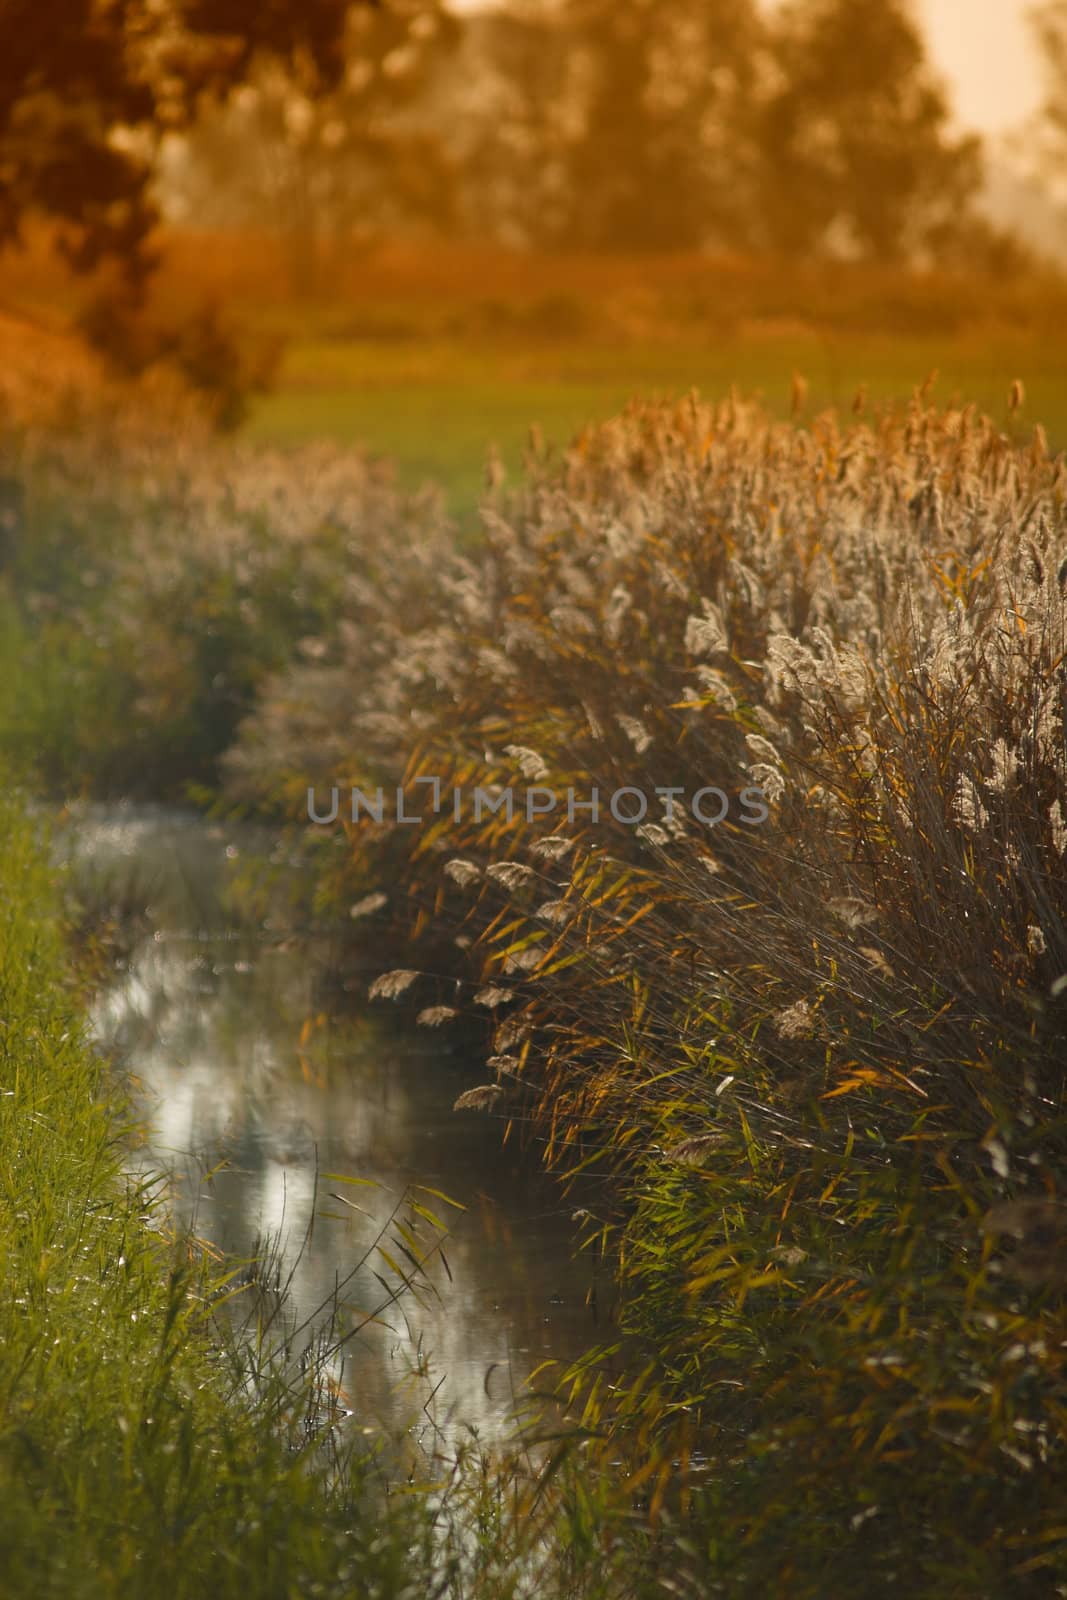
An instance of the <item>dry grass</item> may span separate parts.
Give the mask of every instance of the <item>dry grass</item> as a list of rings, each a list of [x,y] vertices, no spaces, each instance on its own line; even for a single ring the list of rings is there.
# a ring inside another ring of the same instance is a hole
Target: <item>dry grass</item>
[[[906,414],[793,428],[738,403],[641,408],[579,439],[559,468],[533,464],[524,494],[485,511],[486,551],[442,571],[432,621],[414,628],[387,611],[391,659],[354,700],[343,635],[323,642],[330,662],[285,675],[265,697],[229,767],[241,791],[301,804],[306,783],[403,781],[410,813],[426,807],[426,777],[470,790],[497,784],[643,789],[762,786],[771,805],[767,824],[703,826],[684,804],[645,827],[494,818],[418,828],[348,827],[331,888],[338,902],[380,884],[411,931],[406,995],[423,1007],[446,992],[464,1015],[488,1015],[486,1051],[507,1065],[492,1101],[524,1125],[558,1169],[613,1173],[594,1234],[617,1239],[630,1326],[656,1351],[655,1377],[608,1397],[590,1365],[567,1377],[573,1413],[606,1429],[662,1512],[679,1480],[705,1545],[700,1560],[735,1592],[830,1593],[862,1575],[869,1592],[1036,1594],[1067,1573],[1056,1504],[1062,1494],[1067,1403],[1061,1233],[1018,1220],[1062,1196],[1067,928],[1067,690],[1067,468],[1039,433],[1018,445],[973,410],[937,412],[918,394]],[[711,1467],[698,1488],[683,1464],[698,1453]]]
[[[43,710],[20,723],[28,746],[48,713],[59,768],[77,729],[82,774],[99,777],[101,750],[118,751],[113,773],[211,771],[244,719],[225,764],[233,797],[302,822],[308,786],[402,784],[410,813],[425,812],[429,777],[450,788],[642,789],[651,804],[646,824],[440,815],[433,825],[320,829],[320,899],[346,914],[383,896],[408,947],[377,993],[412,1005],[427,1025],[480,1027],[491,1076],[474,1097],[527,1135],[559,1171],[605,1174],[589,1236],[616,1249],[630,1332],[650,1348],[648,1371],[622,1379],[607,1355],[563,1376],[567,1414],[586,1431],[586,1482],[601,1486],[625,1463],[625,1489],[660,1521],[684,1520],[664,1559],[682,1592],[840,1594],[861,1581],[869,1594],[1038,1595],[1067,1584],[1063,1241],[1067,953],[1067,466],[1005,395],[1008,426],[918,395],[902,410],[783,424],[740,401],[635,407],[551,459],[534,442],[521,492],[486,496],[483,547],[465,556],[449,550],[438,504],[398,496],[383,471],[329,449],[269,459],[94,423],[58,437],[24,429],[8,442],[7,471],[28,507],[17,562],[16,623],[34,643]],[[707,785],[766,792],[768,821],[704,826],[685,799]],[[673,816],[661,815],[656,789],[681,791]],[[576,1510],[583,1539],[603,1532]]]
[[[405,333],[420,338],[465,318],[466,332],[486,332],[485,307],[498,311],[497,331],[506,330],[508,315],[563,301],[606,335],[662,333],[666,327],[704,325],[719,332],[748,327],[773,335],[802,328],[834,328],[855,333],[957,331],[970,328],[1059,332],[1067,290],[1055,270],[1038,266],[996,276],[951,269],[903,270],[895,266],[692,253],[626,255],[567,252],[540,254],[454,239],[392,240],[344,252],[323,265],[322,279],[310,300],[292,288],[283,245],[271,234],[209,232],[171,227],[155,240],[160,262],[152,293],[157,302],[190,310],[209,302],[237,309],[245,320],[283,323],[294,336],[312,327],[342,329],[354,317],[394,319],[403,312]],[[21,307],[40,322],[59,324],[98,291],[105,280],[71,277],[44,229],[29,229],[25,248],[0,258],[0,306],[17,316]]]
[[[400,570],[411,602],[431,570],[446,527],[438,496],[400,494],[388,466],[326,444],[285,455],[222,443],[188,393],[158,374],[138,384],[104,384],[76,345],[68,361],[36,384],[30,358],[17,370],[24,383],[0,440],[5,586],[0,592],[8,688],[0,713],[6,753],[51,792],[146,793],[180,800],[188,783],[212,783],[218,757],[253,704],[259,683],[336,625],[343,572],[363,564],[372,614],[378,609],[372,574],[392,568],[391,551],[410,551]]]

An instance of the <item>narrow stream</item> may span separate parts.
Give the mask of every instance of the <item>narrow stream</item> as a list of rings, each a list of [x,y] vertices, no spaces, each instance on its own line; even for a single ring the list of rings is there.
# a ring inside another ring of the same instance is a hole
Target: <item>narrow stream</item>
[[[353,1326],[384,1300],[375,1272],[390,1274],[373,1242],[398,1201],[413,1197],[449,1224],[444,1251],[452,1281],[438,1262],[432,1275],[439,1297],[406,1298],[346,1345],[342,1383],[354,1424],[373,1432],[454,1438],[471,1427],[489,1444],[510,1435],[515,1402],[530,1371],[549,1358],[569,1361],[611,1333],[586,1302],[594,1274],[589,1257],[573,1255],[573,1207],[518,1149],[502,1145],[500,1120],[451,1110],[456,1095],[478,1078],[439,1036],[400,1030],[379,1004],[356,1007],[356,1017],[338,1021],[322,1011],[321,979],[330,954],[315,937],[286,937],[228,914],[223,889],[231,864],[264,847],[262,834],[171,809],[120,806],[79,810],[67,836],[80,879],[117,889],[135,884],[150,908],[146,926],[114,982],[97,1001],[93,1021],[100,1044],[129,1075],[148,1141],[137,1158],[144,1171],[167,1170],[175,1216],[232,1257],[248,1259],[262,1234],[279,1236],[283,1271],[292,1275],[289,1317],[303,1323],[362,1262],[341,1293]],[[450,1208],[428,1190],[438,1190],[466,1208]]]

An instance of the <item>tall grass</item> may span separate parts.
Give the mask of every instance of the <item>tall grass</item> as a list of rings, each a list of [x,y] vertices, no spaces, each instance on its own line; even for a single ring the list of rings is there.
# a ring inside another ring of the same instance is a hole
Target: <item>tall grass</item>
[[[385,891],[411,939],[403,974],[376,992],[484,1018],[492,1084],[474,1098],[534,1133],[560,1173],[599,1169],[612,1178],[590,1232],[616,1240],[628,1325],[657,1355],[643,1382],[624,1384],[593,1361],[563,1379],[573,1415],[607,1436],[607,1460],[626,1460],[655,1513],[686,1507],[691,1573],[727,1593],[837,1594],[861,1580],[870,1593],[1039,1594],[1067,1581],[1064,1492],[1067,1211],[1063,1191],[1067,978],[1067,469],[1039,432],[1018,445],[973,410],[938,412],[918,393],[906,413],[792,428],[741,404],[640,407],[579,439],[560,467],[538,465],[511,511],[486,511],[486,551],[444,569],[430,625],[385,618],[394,656],[356,699],[337,635],[328,673],[310,664],[273,682],[228,764],[236,790],[301,803],[307,784],[401,782],[410,814],[427,810],[430,777],[449,790],[500,785],[643,790],[651,802],[645,826],[548,817],[437,818],[431,827],[345,825],[328,860],[335,901]],[[707,785],[764,790],[769,820],[702,825],[687,799]],[[655,787],[682,792],[662,815]]]
[[[89,391],[72,400],[72,414],[20,422],[0,435],[0,491],[5,515],[0,644],[9,667],[0,701],[0,740],[8,757],[51,793],[139,794],[180,800],[190,785],[213,785],[218,760],[252,706],[260,683],[337,626],[343,573],[365,570],[370,611],[376,611],[374,574],[390,574],[399,558],[407,593],[413,600],[444,536],[444,517],[434,495],[406,496],[395,490],[388,467],[323,445],[286,456],[224,446],[193,411],[148,407],[139,415],[127,390],[114,416],[97,412],[100,396]]]

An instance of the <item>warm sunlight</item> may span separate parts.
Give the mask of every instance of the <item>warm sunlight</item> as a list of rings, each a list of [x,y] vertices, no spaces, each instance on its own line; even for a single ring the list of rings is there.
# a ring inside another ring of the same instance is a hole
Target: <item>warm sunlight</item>
[[[836,0],[0,0],[0,1597],[33,1600],[1051,1600],[1067,1592],[1067,0]]]
[[[920,7],[932,57],[950,83],[960,123],[995,135],[1020,127],[1037,109],[1042,95],[1041,63],[1026,19],[1034,0],[920,0]]]

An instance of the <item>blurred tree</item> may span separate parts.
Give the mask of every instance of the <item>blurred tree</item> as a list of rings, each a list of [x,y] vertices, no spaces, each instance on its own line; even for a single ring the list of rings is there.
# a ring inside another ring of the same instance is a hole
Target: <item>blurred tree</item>
[[[1067,0],[1044,0],[1030,11],[1029,16],[1043,59],[1046,83],[1046,95],[1041,109],[1038,131],[1039,147],[1038,155],[1045,169],[1061,188],[1067,181]]]
[[[467,37],[474,42],[479,85],[459,110],[461,160],[476,224],[540,245],[632,250],[691,248],[712,239],[737,240],[751,210],[750,182],[755,170],[752,114],[761,27],[753,0],[518,0],[473,20]]]
[[[459,197],[467,230],[479,237],[496,236],[510,244],[554,248],[568,243],[574,215],[569,155],[581,128],[581,99],[576,81],[573,38],[553,0],[513,0],[513,4],[466,18],[455,71],[436,73],[424,111],[442,128],[460,180]]]
[[[830,249],[886,261],[907,258],[944,241],[956,224],[964,224],[981,181],[980,142],[972,137],[953,139],[948,132],[949,110],[946,97],[927,63],[922,37],[905,0],[787,0],[773,26],[776,81],[769,90],[761,114],[763,235],[766,243],[782,251],[808,255]]]
[[[980,142],[949,135],[949,106],[925,56],[923,39],[906,0],[788,0],[768,17],[747,0],[514,0],[471,24],[477,92],[458,85],[451,101],[471,223],[537,244],[635,250],[720,246],[762,247],[805,256],[840,253],[894,261],[949,247],[951,239],[976,236],[971,202],[981,181]]]
[[[26,215],[37,210],[74,226],[64,241],[75,267],[91,268],[103,255],[116,254],[133,263],[153,217],[145,186],[146,171],[142,156],[116,142],[116,130],[140,128],[151,122],[157,104],[150,84],[136,71],[125,42],[139,8],[135,0],[117,0],[106,8],[91,0],[70,0],[59,12],[34,0],[0,0],[0,246],[16,239]]]
[[[338,83],[324,86],[315,65],[300,56],[253,66],[246,83],[223,103],[207,108],[181,141],[180,159],[170,165],[167,186],[170,198],[201,222],[266,229],[282,236],[296,287],[307,292],[315,287],[324,258],[416,219],[440,226],[449,220],[452,186],[449,166],[430,130],[413,124],[407,114],[422,94],[428,66],[455,42],[457,25],[438,0],[391,0],[388,4],[352,12],[345,37],[345,61]]]
[[[753,205],[753,117],[760,30],[754,6],[744,0],[566,0],[584,89],[584,112],[580,132],[569,155],[574,206],[574,242],[629,250],[693,248],[713,239],[739,242],[746,236]]]
[[[149,188],[160,132],[187,122],[204,93],[223,92],[246,76],[254,60],[264,52],[301,62],[305,73],[324,85],[336,83],[345,67],[344,42],[350,0],[65,0],[55,5],[39,0],[0,0],[0,246],[17,240],[26,217],[39,213],[59,223],[63,245],[74,267],[88,270],[107,257],[120,259],[131,285],[143,277],[151,258],[144,245],[156,216]]]

